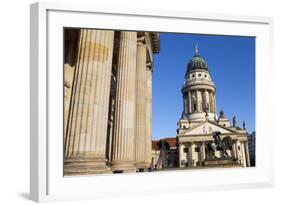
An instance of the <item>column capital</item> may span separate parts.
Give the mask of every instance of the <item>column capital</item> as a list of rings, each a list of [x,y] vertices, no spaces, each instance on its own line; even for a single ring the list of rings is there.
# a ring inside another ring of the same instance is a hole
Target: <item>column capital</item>
[[[137,45],[139,46],[146,45],[146,41],[145,36],[140,36],[142,37],[138,37],[137,40]]]
[[[187,142],[190,144],[188,145],[193,145],[195,143],[192,141]]]
[[[152,62],[147,62],[146,65],[147,70],[151,70],[152,72]]]

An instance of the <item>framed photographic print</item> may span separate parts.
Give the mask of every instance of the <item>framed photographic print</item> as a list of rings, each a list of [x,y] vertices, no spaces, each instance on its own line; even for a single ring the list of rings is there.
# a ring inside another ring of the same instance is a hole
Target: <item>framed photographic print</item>
[[[273,140],[271,133],[270,113],[265,111],[270,105],[269,96],[272,55],[272,19],[267,17],[258,17],[182,12],[102,8],[97,8],[93,5],[82,5],[54,3],[36,3],[31,6],[31,155],[31,177],[30,198],[37,201],[65,200],[180,192],[273,186],[273,176],[272,146]],[[268,81],[268,87],[262,85]]]

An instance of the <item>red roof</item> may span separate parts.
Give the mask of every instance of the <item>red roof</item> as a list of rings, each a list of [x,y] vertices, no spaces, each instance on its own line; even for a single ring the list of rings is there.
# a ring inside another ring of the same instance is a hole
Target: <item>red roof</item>
[[[157,140],[152,140],[152,150],[160,150],[160,142]]]
[[[170,147],[176,147],[177,145],[177,139],[175,138],[163,138],[165,139],[161,139],[168,143]]]
[[[175,138],[163,138],[159,140],[152,140],[152,149],[155,150],[160,150],[161,146],[160,140],[161,141],[163,141],[169,145],[169,147],[176,147],[177,145],[177,139]]]

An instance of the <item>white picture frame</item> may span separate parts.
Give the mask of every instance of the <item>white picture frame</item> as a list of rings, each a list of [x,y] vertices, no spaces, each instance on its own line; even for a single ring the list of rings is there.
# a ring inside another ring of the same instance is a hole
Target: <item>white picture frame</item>
[[[129,9],[121,8],[98,8],[94,5],[66,3],[44,3],[31,4],[30,27],[30,105],[30,195],[31,199],[38,202],[45,201],[101,198],[150,194],[179,193],[194,191],[219,190],[258,187],[268,187],[273,186],[273,124],[271,124],[271,113],[263,109],[272,105],[268,99],[271,92],[267,92],[274,86],[270,83],[270,68],[272,68],[273,26],[273,19],[269,17],[259,17],[204,13]],[[53,69],[62,67],[62,53],[63,27],[73,27],[96,28],[169,32],[231,35],[256,36],[256,136],[257,140],[256,149],[256,167],[244,169],[221,169],[186,171],[173,171],[157,173],[128,174],[118,175],[104,175],[77,177],[63,177],[62,130],[62,111],[63,107],[62,103],[63,89],[55,89],[61,87],[63,70]],[[266,81],[268,86],[262,85]]]

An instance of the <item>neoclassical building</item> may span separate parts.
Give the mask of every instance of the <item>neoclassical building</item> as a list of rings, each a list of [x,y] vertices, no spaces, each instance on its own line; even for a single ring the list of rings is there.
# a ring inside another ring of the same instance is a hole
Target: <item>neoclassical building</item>
[[[179,167],[186,167],[211,166],[240,166],[245,167],[250,166],[250,162],[247,137],[247,133],[243,122],[243,128],[237,127],[235,117],[234,118],[231,126],[229,119],[226,118],[223,111],[221,111],[219,116],[217,116],[216,99],[216,87],[213,81],[206,62],[200,55],[196,46],[195,54],[187,66],[187,70],[185,76],[185,82],[182,88],[183,100],[183,112],[178,124],[177,135],[178,145]],[[213,149],[214,145],[214,133],[220,133],[218,139],[218,143],[228,138],[229,149],[224,152]]]
[[[64,34],[64,153],[64,175],[77,175],[103,173],[114,173],[144,171],[151,167],[152,103],[152,71],[154,54],[159,52],[159,34],[151,32],[140,32],[118,31],[87,29],[65,29]]]

